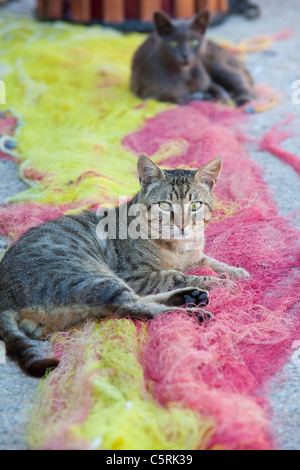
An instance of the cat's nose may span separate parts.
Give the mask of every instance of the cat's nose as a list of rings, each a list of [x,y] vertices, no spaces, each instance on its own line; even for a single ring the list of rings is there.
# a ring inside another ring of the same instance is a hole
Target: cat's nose
[[[182,50],[181,53],[183,63],[186,64],[188,63],[189,55],[187,50]]]

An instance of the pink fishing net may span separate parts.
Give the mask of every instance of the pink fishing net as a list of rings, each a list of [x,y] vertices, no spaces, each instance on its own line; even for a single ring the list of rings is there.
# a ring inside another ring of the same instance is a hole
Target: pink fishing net
[[[285,163],[289,165],[300,175],[300,157],[286,150],[280,145],[287,139],[291,137],[291,132],[287,129],[281,129],[289,120],[284,122],[280,125],[276,125],[271,128],[263,137],[260,143],[260,148],[271,153]]]

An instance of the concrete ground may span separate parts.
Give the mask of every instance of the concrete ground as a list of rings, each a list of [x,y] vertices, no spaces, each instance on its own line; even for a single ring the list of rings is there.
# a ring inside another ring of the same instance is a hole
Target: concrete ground
[[[289,39],[275,42],[270,49],[249,55],[247,64],[253,75],[256,83],[269,83],[282,94],[282,100],[275,109],[251,116],[248,126],[248,134],[255,138],[259,138],[273,125],[281,122],[288,113],[294,113],[296,124],[300,123],[300,105],[292,104],[292,83],[296,80],[300,80],[299,60],[300,40],[298,11],[299,7],[299,0],[256,0],[262,7],[262,16],[253,22],[237,16],[232,17],[222,25],[211,30],[210,35],[215,38],[236,41],[261,34],[276,34],[287,28],[295,33]],[[26,412],[30,399],[37,390],[38,381],[25,377],[11,361],[7,361],[5,365],[0,365],[0,450],[9,449],[26,449],[23,437]],[[278,448],[286,450],[300,450],[300,413],[299,409],[300,393],[300,362],[295,355],[273,382],[273,390],[269,396],[273,409],[273,420],[274,437]],[[254,144],[249,145],[251,157],[263,167],[265,180],[273,191],[281,214],[289,216],[300,207],[300,179],[294,170],[269,154],[258,151]],[[17,168],[12,162],[0,161],[0,203],[5,202],[6,198],[24,189],[24,184],[18,180]],[[12,2],[6,7],[17,13],[22,9],[23,14],[31,13],[28,7],[32,7],[33,0],[24,0],[20,2]],[[300,141],[297,136],[286,141],[283,148],[300,156]],[[300,229],[300,214],[291,217],[291,221]],[[0,239],[0,252],[7,242]]]

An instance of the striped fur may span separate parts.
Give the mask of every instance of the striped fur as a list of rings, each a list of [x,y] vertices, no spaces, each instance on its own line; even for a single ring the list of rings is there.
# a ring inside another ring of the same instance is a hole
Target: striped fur
[[[207,290],[225,280],[185,275],[183,271],[196,264],[213,264],[216,271],[228,270],[235,277],[246,276],[247,272],[216,263],[203,255],[203,236],[199,238],[199,248],[197,252],[187,250],[184,234],[180,239],[164,239],[163,235],[158,239],[100,239],[97,230],[105,216],[87,211],[77,215],[64,217],[28,231],[5,255],[0,265],[0,338],[5,342],[8,355],[18,362],[23,371],[35,377],[42,377],[48,368],[57,367],[57,359],[42,359],[30,339],[43,339],[49,333],[62,330],[90,319],[98,319],[113,315],[119,317],[127,315],[141,319],[149,319],[163,312],[177,309],[184,304],[191,303],[204,307],[208,302]],[[149,229],[159,218],[158,202],[167,201],[179,207],[194,200],[203,202],[204,225],[210,221],[214,207],[214,199],[212,191],[221,169],[221,159],[217,158],[198,171],[176,170],[162,170],[146,157],[142,156],[137,163],[142,189],[132,200],[116,209],[116,228],[120,228],[120,212],[129,211],[138,203],[157,210],[158,218],[146,221]],[[175,210],[171,214],[170,227],[162,227],[171,231],[182,225]],[[210,315],[199,308],[191,308],[189,312]],[[185,222],[193,231],[193,214]],[[135,217],[129,216],[128,228]]]

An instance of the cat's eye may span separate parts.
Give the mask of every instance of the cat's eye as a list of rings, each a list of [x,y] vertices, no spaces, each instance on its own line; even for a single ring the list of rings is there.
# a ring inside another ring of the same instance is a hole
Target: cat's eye
[[[200,42],[198,39],[192,39],[190,42],[190,46],[193,48],[198,47]]]
[[[174,48],[178,47],[179,43],[177,40],[170,40],[169,42],[170,46]]]
[[[170,211],[172,206],[171,204],[165,201],[161,202],[159,204],[160,209],[162,209],[164,211]]]
[[[198,201],[195,201],[191,203],[190,208],[191,206],[191,211],[194,212],[198,211],[201,207],[202,206],[202,202]]]

